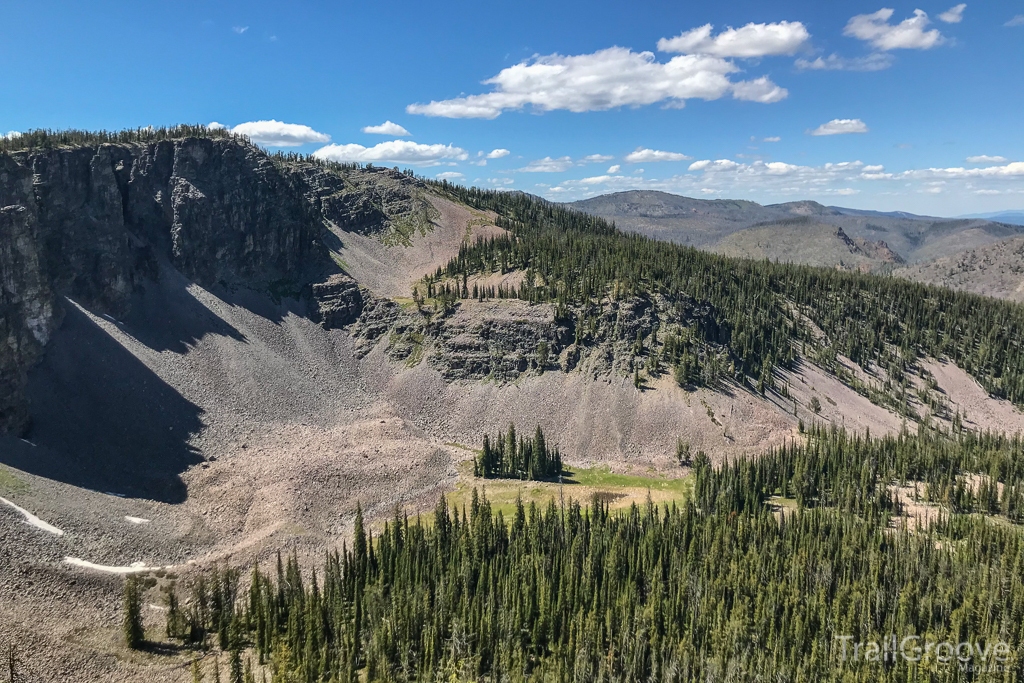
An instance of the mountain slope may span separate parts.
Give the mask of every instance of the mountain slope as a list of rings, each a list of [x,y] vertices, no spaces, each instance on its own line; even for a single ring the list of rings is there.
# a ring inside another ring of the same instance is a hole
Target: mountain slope
[[[970,249],[948,256],[894,270],[893,275],[917,281],[1024,303],[1024,238],[1014,238],[996,244]]]
[[[850,238],[876,244],[881,250],[890,250],[909,262],[921,261],[996,242],[1023,233],[1024,228],[978,219],[945,219],[916,216],[899,212],[885,213],[828,207],[809,201],[803,201],[764,206],[746,201],[691,199],[661,192],[643,191],[627,191],[574,202],[568,205],[612,220],[620,229],[678,243],[725,253],[736,253],[738,245],[757,244],[766,258],[798,263],[841,265],[838,253],[828,264],[821,260],[822,253],[835,252],[834,245],[820,245],[823,235],[811,232],[805,245],[795,250],[787,243],[773,245],[764,229],[748,235],[735,235],[768,223],[786,224],[794,219],[803,218],[815,226],[827,225],[842,229]],[[878,259],[871,267],[885,265],[886,259]],[[753,250],[748,246],[739,248],[740,252]]]

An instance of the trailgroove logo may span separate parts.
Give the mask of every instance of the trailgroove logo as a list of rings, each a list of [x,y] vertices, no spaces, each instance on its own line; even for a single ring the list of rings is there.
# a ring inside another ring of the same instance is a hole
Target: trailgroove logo
[[[1010,656],[1011,648],[1008,643],[1001,641],[983,644],[970,641],[955,643],[914,635],[905,636],[901,639],[894,633],[883,641],[866,641],[854,642],[853,635],[836,635],[835,640],[841,642],[841,648],[837,648],[840,661],[844,663],[872,662],[877,663],[897,663],[901,661],[912,663],[933,663],[955,665],[967,672],[982,673],[1001,673]]]

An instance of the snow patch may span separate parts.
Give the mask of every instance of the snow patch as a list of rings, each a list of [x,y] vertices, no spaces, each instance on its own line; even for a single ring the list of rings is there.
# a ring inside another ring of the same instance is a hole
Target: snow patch
[[[55,535],[60,536],[64,536],[64,531],[46,522],[10,501],[0,496],[0,502],[4,503],[20,513],[25,517],[25,523],[29,525]]]
[[[118,574],[128,574],[160,570],[161,569],[170,569],[174,565],[162,566],[148,566],[143,562],[139,561],[127,566],[113,566],[96,564],[79,558],[71,557],[64,557],[65,563],[78,567],[104,572]]]

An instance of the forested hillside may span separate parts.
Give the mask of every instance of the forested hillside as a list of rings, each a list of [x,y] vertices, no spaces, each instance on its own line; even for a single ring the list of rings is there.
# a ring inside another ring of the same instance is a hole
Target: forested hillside
[[[1020,439],[967,435],[954,440],[908,435],[878,441],[819,429],[806,445],[792,444],[761,457],[715,468],[698,456],[694,498],[681,507],[636,506],[615,515],[600,503],[517,507],[510,520],[492,511],[486,497],[474,495],[469,509],[450,509],[442,499],[428,520],[394,517],[374,539],[358,517],[353,545],[329,556],[321,570],[303,574],[295,560],[277,562],[276,572],[253,571],[246,588],[236,572],[221,570],[192,588],[191,605],[176,628],[184,639],[199,643],[210,633],[227,649],[252,648],[278,681],[649,681],[741,680],[890,681],[959,681],[964,663],[993,672],[976,680],[1015,681],[1024,673],[1024,537],[1019,526],[1023,499]],[[857,643],[886,642],[893,633],[955,643],[969,640],[987,653],[942,661],[934,651],[917,662],[843,659],[841,636]],[[909,516],[893,487],[919,486],[921,499],[948,509],[926,525]],[[971,472],[984,474],[986,485],[966,494]],[[967,514],[978,509],[997,516]]]
[[[947,357],[975,377],[991,394],[1024,404],[1024,309],[1014,304],[898,279],[800,266],[728,258],[635,235],[622,234],[606,221],[518,194],[497,193],[444,185],[441,190],[473,206],[494,210],[511,234],[469,244],[437,275],[460,281],[470,274],[524,270],[527,276],[515,295],[532,302],[556,302],[566,315],[575,316],[577,335],[585,334],[588,313],[607,298],[645,297],[659,301],[659,308],[675,310],[684,322],[674,332],[687,338],[690,344],[674,345],[662,359],[673,366],[691,357],[707,365],[708,359],[721,359],[711,382],[724,377],[765,390],[775,387],[774,370],[791,367],[802,355],[832,369],[840,353],[866,369],[875,364],[887,373],[886,390],[902,405],[919,356]],[[645,348],[656,352],[663,349],[665,329]],[[706,306],[711,316],[694,315]]]

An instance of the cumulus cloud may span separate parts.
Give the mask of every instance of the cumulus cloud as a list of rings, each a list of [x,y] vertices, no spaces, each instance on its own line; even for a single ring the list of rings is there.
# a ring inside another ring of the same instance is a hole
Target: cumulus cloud
[[[263,120],[243,123],[233,127],[230,132],[244,135],[254,142],[272,147],[286,147],[299,146],[310,143],[322,143],[330,141],[330,136],[316,131],[310,127],[305,125],[285,123],[274,120]]]
[[[782,21],[778,23],[750,23],[738,29],[730,27],[712,37],[713,26],[709,24],[684,32],[674,38],[658,40],[657,49],[663,52],[693,54],[703,54],[721,57],[755,58],[773,55],[792,55],[809,40],[810,34],[801,22]]]
[[[884,8],[874,13],[854,16],[849,21],[844,30],[845,35],[869,42],[875,48],[881,50],[906,49],[928,49],[940,44],[945,40],[937,29],[925,30],[930,23],[927,13],[919,9],[914,11],[914,16],[896,24],[888,23],[895,10],[888,8]]]
[[[771,137],[767,137],[763,138],[763,142],[765,142],[772,143],[781,141],[781,137],[779,136],[769,136]]]
[[[622,177],[620,176],[614,176],[606,174],[606,175],[595,176],[581,179],[579,182],[582,184],[605,184]]]
[[[1015,27],[1024,25],[1024,14],[1018,14],[1013,17],[1004,24],[1004,26],[1009,27]]]
[[[6,139],[10,140],[21,135],[20,131],[12,131],[7,132],[6,134],[0,134],[0,139]]]
[[[582,158],[580,161],[582,164],[599,163],[604,163],[613,159],[613,157],[609,155],[596,154],[592,154]]]
[[[453,171],[449,171],[440,173],[435,176],[437,179],[446,180],[453,180],[462,179],[465,177],[463,173]]]
[[[624,158],[625,163],[640,163],[670,161],[683,161],[692,158],[682,153],[650,149],[648,148],[639,148]]]
[[[995,164],[1004,163],[1009,160],[1003,156],[977,155],[975,156],[970,156],[966,158],[966,162],[972,164],[984,164],[988,163]]]
[[[362,128],[362,132],[368,134],[375,134],[402,137],[410,135],[409,131],[402,126],[387,120],[380,125],[368,126]]]
[[[803,70],[829,70],[860,71],[864,72],[885,70],[893,65],[893,57],[886,53],[873,53],[865,56],[853,58],[845,58],[833,53],[826,57],[818,57],[812,60],[800,58],[795,61],[796,68]]]
[[[780,101],[788,96],[788,91],[776,84],[766,77],[761,77],[753,80],[737,82],[733,86],[733,95],[735,99],[750,101],[766,104]]]
[[[731,171],[739,168],[743,165],[727,159],[721,159],[716,161],[708,160],[701,160],[693,162],[687,169],[693,171],[715,172],[722,171]]]
[[[547,156],[542,159],[531,161],[524,167],[516,170],[524,172],[563,172],[571,168],[573,164],[572,159],[568,156],[554,158]]]
[[[608,174],[615,174],[619,172],[621,168],[620,165],[616,164],[609,167],[607,171]]]
[[[962,22],[963,13],[967,5],[965,3],[961,3],[938,15],[938,19],[944,22],[953,24]]]
[[[434,144],[422,144],[409,141],[395,140],[380,143],[371,147],[367,147],[357,144],[334,144],[326,146],[314,152],[313,157],[340,162],[379,163],[379,162],[400,163],[423,166],[433,166],[447,160],[463,161],[468,158],[467,152],[461,148],[452,145]]]
[[[568,56],[556,54],[536,57],[504,69],[483,84],[493,86],[492,92],[408,105],[408,113],[451,118],[497,118],[504,110],[520,110],[528,106],[537,111],[568,110],[576,113],[659,103],[680,108],[689,99],[717,100],[732,93],[736,98],[768,103],[783,99],[789,93],[765,77],[746,82],[734,83],[728,77],[739,70],[730,60],[710,55],[681,55],[660,63],[651,52],[637,52],[621,47],[612,47],[592,53]]]
[[[207,129],[212,130],[222,130],[227,128],[225,125],[215,121],[213,121],[206,125]]]
[[[869,132],[869,129],[863,121],[859,119],[834,119],[807,133],[813,136],[823,136],[843,134],[856,134]]]
[[[510,155],[510,150],[502,148],[497,148],[488,153],[486,156],[487,159],[496,159],[504,157]]]

